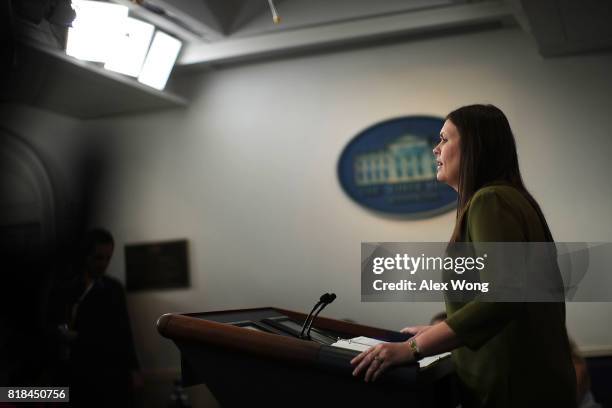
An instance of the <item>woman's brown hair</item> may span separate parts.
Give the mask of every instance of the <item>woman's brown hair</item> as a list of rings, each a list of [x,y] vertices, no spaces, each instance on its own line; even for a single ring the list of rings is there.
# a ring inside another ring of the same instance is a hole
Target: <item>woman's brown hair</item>
[[[475,104],[461,107],[449,113],[446,118],[452,122],[458,130],[460,137],[460,163],[459,167],[458,200],[456,224],[450,242],[461,241],[466,213],[471,199],[478,190],[490,184],[505,184],[513,187],[520,191],[531,204],[539,215],[546,233],[547,241],[553,242],[553,238],[541,209],[535,200],[525,187],[520,172],[515,140],[508,121],[504,113],[498,108],[492,105]]]

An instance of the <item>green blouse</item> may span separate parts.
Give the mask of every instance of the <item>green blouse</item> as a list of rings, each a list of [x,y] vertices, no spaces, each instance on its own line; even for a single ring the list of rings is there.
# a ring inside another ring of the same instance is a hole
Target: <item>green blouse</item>
[[[452,352],[461,387],[463,407],[576,407],[576,380],[565,323],[565,303],[503,303],[481,302],[455,303],[447,301],[446,308],[448,316],[447,323],[465,345]],[[480,189],[470,202],[462,235],[463,241],[470,242],[546,242],[544,229],[537,212],[525,197],[515,188],[504,185],[494,185]]]

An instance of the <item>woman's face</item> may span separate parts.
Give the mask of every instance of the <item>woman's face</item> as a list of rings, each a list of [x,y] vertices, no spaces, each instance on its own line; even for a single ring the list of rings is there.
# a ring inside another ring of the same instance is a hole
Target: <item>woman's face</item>
[[[440,132],[440,142],[433,150],[437,163],[437,181],[444,182],[454,189],[458,190],[460,155],[460,135],[455,125],[450,120],[446,120]]]

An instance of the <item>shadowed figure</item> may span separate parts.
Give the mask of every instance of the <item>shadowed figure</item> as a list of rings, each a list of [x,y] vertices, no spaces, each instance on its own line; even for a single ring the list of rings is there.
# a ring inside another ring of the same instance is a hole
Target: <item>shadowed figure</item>
[[[137,358],[135,351],[123,287],[117,280],[104,275],[114,250],[114,240],[108,231],[97,229],[87,233],[84,248],[84,265],[81,271],[66,289],[65,313],[67,324],[61,328],[64,337],[69,345],[69,359],[70,393],[71,405],[80,407],[109,406],[133,406],[133,389],[142,385]]]

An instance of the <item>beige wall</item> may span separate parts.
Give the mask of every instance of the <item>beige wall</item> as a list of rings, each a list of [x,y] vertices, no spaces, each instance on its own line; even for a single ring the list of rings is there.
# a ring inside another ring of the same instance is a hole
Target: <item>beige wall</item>
[[[157,334],[153,323],[160,314],[172,311],[199,311],[272,305],[305,311],[322,292],[334,291],[339,297],[325,314],[389,328],[421,323],[443,307],[438,304],[360,304],[360,241],[445,241],[449,236],[455,216],[451,213],[420,221],[404,221],[373,214],[353,203],[341,190],[335,173],[339,154],[352,137],[375,122],[407,114],[444,115],[453,108],[475,102],[492,102],[506,111],[515,132],[525,181],[543,208],[557,241],[612,241],[612,186],[608,170],[612,144],[609,134],[612,57],[607,54],[543,60],[538,54],[533,40],[516,28],[499,30],[284,59],[210,70],[182,79],[197,95],[189,109],[83,123],[115,145],[113,176],[106,187],[107,206],[99,221],[115,231],[119,244],[177,238],[189,239],[192,287],[187,290],[160,291],[129,295],[129,303],[144,366],[151,369],[178,365],[176,348]],[[582,347],[612,346],[612,331],[606,323],[612,310],[612,304],[569,304],[567,326]],[[111,274],[122,279],[125,271],[121,246],[111,265]]]

